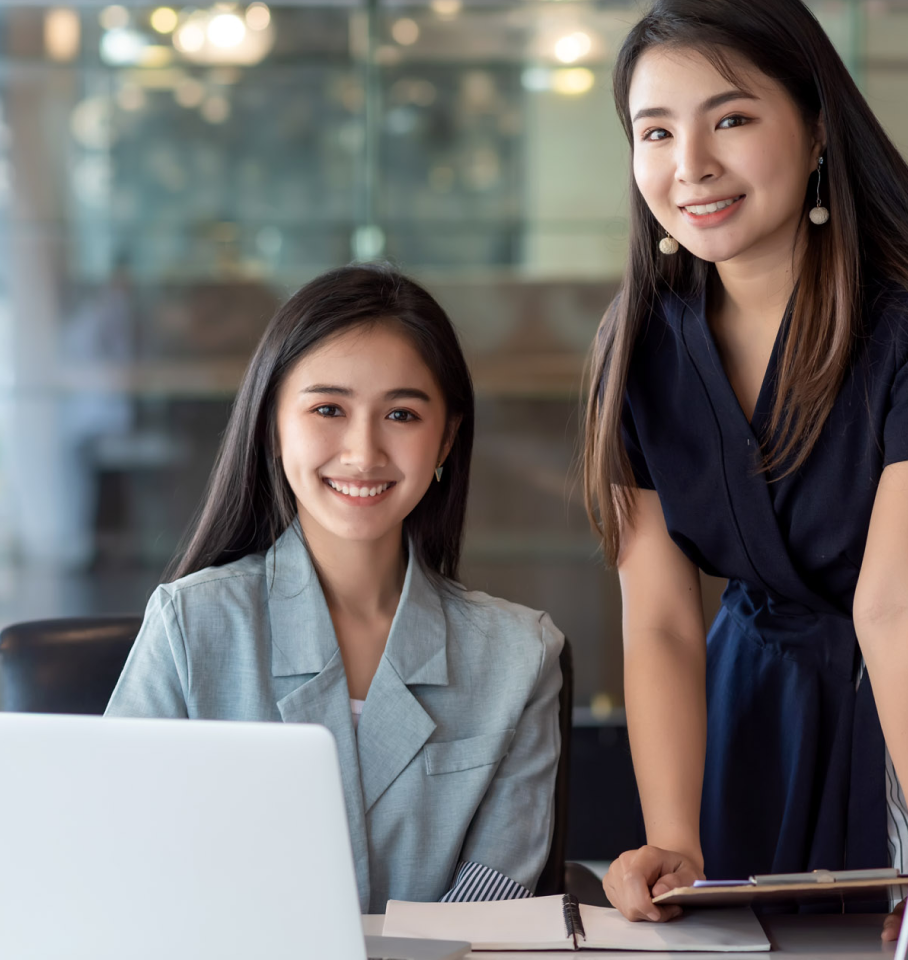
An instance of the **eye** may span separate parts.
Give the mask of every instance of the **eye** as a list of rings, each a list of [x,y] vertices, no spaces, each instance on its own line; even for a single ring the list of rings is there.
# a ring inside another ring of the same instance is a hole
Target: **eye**
[[[718,127],[721,129],[728,129],[744,125],[750,122],[749,118],[739,115],[731,115],[724,118],[719,122]]]
[[[669,134],[664,128],[649,128],[643,132],[641,139],[644,141],[652,141],[650,142],[660,141],[668,138]]]
[[[320,416],[326,418],[332,418],[340,416],[341,412],[338,406],[330,404],[322,404],[315,408],[314,412]]]
[[[393,421],[402,423],[414,421],[419,419],[412,411],[401,409],[396,409],[390,412],[387,418]]]

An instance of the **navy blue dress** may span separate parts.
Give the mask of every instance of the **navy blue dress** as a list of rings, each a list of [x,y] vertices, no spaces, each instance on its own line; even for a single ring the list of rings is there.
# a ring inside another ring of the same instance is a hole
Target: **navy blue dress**
[[[876,489],[884,466],[908,459],[908,292],[875,284],[866,297],[865,326],[853,363],[816,446],[802,469],[781,479],[759,472],[758,445],[769,420],[779,353],[788,329],[782,324],[751,423],[747,419],[726,376],[705,317],[703,298],[667,295],[638,338],[629,374],[623,433],[639,487],[657,490],[671,538],[702,571],[730,580],[707,640],[708,737],[700,829],[707,877],[738,878],[757,873],[885,866],[888,862],[883,738],[867,676],[855,687],[861,662],[851,611]]]

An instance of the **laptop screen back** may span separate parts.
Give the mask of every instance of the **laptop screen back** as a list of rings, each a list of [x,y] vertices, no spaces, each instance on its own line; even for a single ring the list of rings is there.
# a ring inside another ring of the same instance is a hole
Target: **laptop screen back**
[[[239,958],[364,960],[364,943],[335,744],[326,729],[311,725],[159,720],[136,720],[0,714],[0,957],[30,958],[188,960]]]

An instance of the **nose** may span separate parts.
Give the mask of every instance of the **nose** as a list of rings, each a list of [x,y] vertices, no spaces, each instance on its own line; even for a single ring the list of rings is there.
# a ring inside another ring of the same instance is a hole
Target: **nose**
[[[675,136],[675,178],[680,182],[691,184],[699,184],[717,178],[721,172],[721,165],[710,147],[707,139],[697,134]]]
[[[381,439],[382,435],[379,426],[368,416],[355,417],[349,417],[348,428],[345,433],[341,459],[344,464],[362,473],[381,467],[388,463]]]

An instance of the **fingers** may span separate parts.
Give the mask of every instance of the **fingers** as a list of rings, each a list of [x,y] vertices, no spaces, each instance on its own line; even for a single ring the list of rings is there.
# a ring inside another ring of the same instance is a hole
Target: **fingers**
[[[662,875],[652,888],[652,897],[656,897],[678,887],[692,886],[697,879],[702,879],[702,874],[690,864],[684,863],[674,872]]]
[[[657,887],[668,878],[670,884],[664,888],[669,889],[687,882],[686,877],[690,874],[692,883],[696,876],[695,868],[680,854],[650,846],[645,846],[637,850],[626,852],[613,862],[602,883],[609,901],[629,920],[648,920],[656,922],[669,920],[681,914],[678,906],[659,907],[652,902],[654,883]]]
[[[892,941],[898,939],[901,927],[902,919],[904,913],[906,900],[903,900],[885,919],[882,927],[881,938],[884,941]]]

